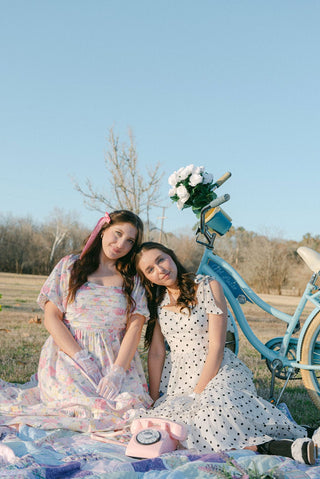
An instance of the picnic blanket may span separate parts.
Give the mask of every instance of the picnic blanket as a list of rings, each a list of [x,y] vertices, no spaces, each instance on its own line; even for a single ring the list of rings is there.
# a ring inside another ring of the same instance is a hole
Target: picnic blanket
[[[29,479],[42,479],[75,478],[102,479],[106,478],[117,479],[173,479],[190,478],[194,479],[217,478],[256,478],[307,479],[320,478],[320,460],[313,466],[305,466],[285,457],[260,455],[248,450],[237,450],[208,454],[198,454],[193,450],[180,450],[165,454],[157,458],[140,460],[125,456],[125,445],[103,443],[93,439],[89,433],[81,433],[63,429],[48,431],[34,428],[24,425],[17,431],[9,427],[0,427],[0,478]]]

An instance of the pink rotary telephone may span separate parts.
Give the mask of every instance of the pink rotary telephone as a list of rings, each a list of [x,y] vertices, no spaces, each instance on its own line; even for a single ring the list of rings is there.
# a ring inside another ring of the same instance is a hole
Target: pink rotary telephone
[[[132,422],[131,429],[132,437],[127,446],[125,454],[128,456],[138,458],[154,458],[160,456],[161,454],[175,450],[179,441],[185,440],[187,436],[187,429],[185,425],[164,419],[151,417],[149,418],[144,418],[136,419]]]

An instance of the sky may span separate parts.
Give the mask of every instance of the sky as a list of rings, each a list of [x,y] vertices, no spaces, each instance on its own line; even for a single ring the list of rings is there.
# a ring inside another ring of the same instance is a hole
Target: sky
[[[299,241],[306,233],[320,235],[320,136],[319,131],[320,109],[320,2],[316,0],[240,0],[162,0],[53,0],[0,0],[0,158],[1,164],[0,215],[29,216],[39,223],[49,220],[55,208],[74,215],[86,226],[92,229],[102,213],[85,208],[82,195],[74,189],[73,178],[83,186],[88,178],[99,192],[108,193],[108,174],[104,163],[109,128],[113,128],[123,142],[128,142],[128,128],[134,133],[141,173],[158,162],[164,175],[161,187],[162,206],[151,211],[154,224],[160,228],[164,210],[164,230],[179,234],[194,226],[196,219],[190,209],[181,211],[169,200],[167,179],[173,171],[190,164],[203,167],[217,179],[228,170],[233,175],[217,192],[230,194],[231,200],[222,207],[232,218],[234,226],[270,236]]]

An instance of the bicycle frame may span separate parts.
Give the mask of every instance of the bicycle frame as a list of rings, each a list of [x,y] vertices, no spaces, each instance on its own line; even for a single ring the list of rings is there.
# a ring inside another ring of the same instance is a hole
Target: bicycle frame
[[[217,279],[221,284],[228,303],[228,312],[234,331],[234,339],[226,342],[227,347],[232,344],[232,349],[237,355],[239,342],[238,325],[249,342],[261,354],[261,358],[267,360],[267,365],[272,374],[270,389],[270,401],[278,404],[290,378],[294,376],[300,369],[303,382],[314,404],[320,409],[320,384],[318,379],[320,370],[320,343],[319,339],[320,329],[320,289],[316,282],[320,276],[320,257],[316,252],[302,250],[299,254],[314,273],[306,286],[305,290],[293,315],[288,314],[270,305],[257,295],[230,264],[214,252],[214,242],[217,234],[224,235],[231,226],[231,218],[223,212],[221,217],[221,208],[215,209],[230,199],[229,194],[224,194],[202,208],[200,216],[200,222],[197,232],[196,242],[206,247],[198,269],[198,274],[207,275]],[[251,328],[240,305],[248,301],[253,303],[262,310],[287,324],[286,332],[283,337],[275,337],[263,344]],[[300,319],[308,300],[315,306],[305,321],[301,331],[300,326]],[[273,397],[275,383],[275,377],[286,380],[277,400]],[[213,190],[218,189],[232,174],[227,171],[213,186]],[[297,331],[300,331],[298,338],[293,336]],[[206,241],[198,239],[201,234]],[[220,216],[216,220],[217,210]]]
[[[228,302],[232,310],[235,319],[245,336],[255,349],[261,353],[263,359],[267,359],[272,362],[274,360],[281,360],[283,367],[288,367],[313,370],[320,370],[320,365],[305,365],[300,363],[301,349],[304,333],[314,317],[320,310],[320,290],[312,294],[313,286],[311,281],[307,284],[306,288],[294,313],[292,316],[279,310],[265,302],[252,290],[238,273],[223,259],[214,253],[211,248],[206,247],[198,270],[198,274],[203,274],[215,277],[221,284]],[[273,338],[265,344],[262,343],[252,330],[239,303],[250,301],[269,314],[287,323],[287,329],[283,338]],[[312,302],[316,306],[306,320],[298,339],[291,336],[298,326],[302,311],[303,311],[308,300]],[[296,343],[297,352],[297,356],[295,361],[286,357],[290,344]],[[275,351],[269,347],[281,340],[281,347],[279,351]],[[234,321],[233,321],[234,328],[238,327]]]

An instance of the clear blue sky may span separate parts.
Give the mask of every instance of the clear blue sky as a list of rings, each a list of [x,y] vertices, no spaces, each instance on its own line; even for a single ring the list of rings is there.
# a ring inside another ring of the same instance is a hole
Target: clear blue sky
[[[92,227],[101,214],[85,209],[81,195],[73,189],[72,176],[83,184],[88,177],[100,191],[107,184],[104,158],[108,128],[113,126],[123,140],[127,140],[127,128],[131,127],[135,135],[141,169],[148,163],[160,162],[165,175],[162,187],[166,209],[165,230],[173,232],[193,224],[195,219],[190,210],[180,212],[168,198],[167,178],[174,170],[191,163],[203,166],[217,178],[229,169],[233,176],[221,189],[221,193],[230,192],[231,199],[224,209],[232,216],[234,226],[285,238],[300,240],[305,233],[320,235],[320,121],[320,2],[295,0],[244,1],[234,0],[162,0],[102,0],[0,0],[1,91],[0,104],[0,147],[1,169],[0,214],[29,215],[41,223],[55,207],[75,213],[83,224]],[[159,227],[162,210],[153,210],[153,220]]]

